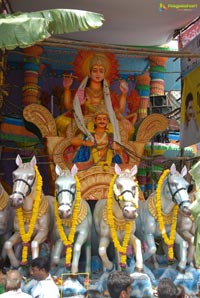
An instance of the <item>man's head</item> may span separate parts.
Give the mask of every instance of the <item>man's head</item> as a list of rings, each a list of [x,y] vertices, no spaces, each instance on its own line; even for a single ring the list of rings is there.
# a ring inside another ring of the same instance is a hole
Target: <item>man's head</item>
[[[194,114],[193,101],[193,96],[191,92],[187,94],[185,102],[186,109],[185,113],[186,111],[186,120],[189,121],[193,118],[194,118]]]
[[[160,280],[158,284],[158,297],[161,298],[176,298],[176,291],[177,293],[176,287],[172,280],[168,278],[164,278]]]
[[[95,127],[99,127],[106,128],[107,124],[108,124],[109,120],[107,113],[99,112],[100,113],[96,113],[94,121]]]
[[[44,280],[48,276],[50,268],[50,263],[48,259],[44,257],[37,257],[31,261],[30,268],[30,273],[34,279],[39,280]]]
[[[22,277],[19,271],[15,270],[11,270],[6,273],[5,285],[5,289],[6,291],[17,290],[21,287],[21,283]]]
[[[130,296],[131,289],[131,285],[133,282],[133,278],[131,278],[130,274],[124,271],[115,271],[110,273],[108,278],[107,285],[108,290],[111,298],[129,298]]]

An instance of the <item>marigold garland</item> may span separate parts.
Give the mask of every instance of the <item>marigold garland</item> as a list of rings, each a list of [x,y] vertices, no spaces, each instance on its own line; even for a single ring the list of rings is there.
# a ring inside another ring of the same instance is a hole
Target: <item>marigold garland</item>
[[[156,204],[157,218],[159,225],[160,231],[163,239],[165,243],[168,247],[168,256],[169,260],[173,260],[174,256],[174,252],[173,250],[175,238],[176,230],[177,219],[178,209],[179,209],[178,205],[175,205],[173,209],[173,214],[172,218],[171,231],[170,236],[168,237],[166,232],[164,220],[162,215],[161,196],[161,189],[163,185],[163,183],[168,174],[169,174],[170,170],[165,170],[161,176],[158,182],[158,186],[156,190]]]
[[[70,232],[67,238],[63,227],[62,220],[59,215],[58,210],[58,203],[56,199],[54,202],[54,210],[56,221],[57,228],[59,235],[59,236],[66,248],[65,264],[67,268],[68,267],[71,265],[72,253],[72,246],[74,242],[74,238],[76,230],[77,223],[79,212],[79,208],[81,199],[80,184],[79,180],[77,176],[75,176],[76,184],[76,196],[75,203],[73,208],[72,221]]]
[[[132,229],[133,222],[131,221],[127,222],[125,228],[125,233],[123,241],[121,245],[118,239],[118,238],[115,227],[114,218],[112,209],[113,203],[113,188],[117,175],[114,175],[109,187],[107,204],[108,216],[108,223],[110,227],[112,239],[114,244],[114,247],[119,251],[120,255],[120,265],[122,268],[126,267],[126,255],[127,247],[129,242]]]
[[[16,210],[16,213],[19,227],[19,231],[22,241],[23,241],[22,258],[21,264],[23,265],[27,264],[28,250],[28,246],[32,236],[37,219],[41,200],[42,184],[43,184],[41,175],[40,174],[37,166],[36,165],[34,166],[36,177],[36,194],[35,199],[33,205],[32,216],[29,223],[28,231],[26,233],[24,225],[25,227],[23,212],[23,208],[21,207]]]

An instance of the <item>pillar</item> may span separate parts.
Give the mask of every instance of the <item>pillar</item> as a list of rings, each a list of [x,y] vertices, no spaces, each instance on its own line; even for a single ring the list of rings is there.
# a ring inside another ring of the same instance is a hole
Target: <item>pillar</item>
[[[164,95],[164,74],[166,70],[165,66],[168,59],[167,57],[163,57],[151,56],[149,58],[150,65],[150,69],[149,70],[151,79],[150,86],[150,94],[151,96],[155,96]]]
[[[150,87],[150,77],[148,72],[145,73],[140,75],[139,74],[136,78],[136,89],[138,92],[140,96],[140,105],[138,111],[138,119],[142,119],[146,117],[148,113],[147,109],[149,105]]]
[[[40,55],[41,55],[43,51],[42,47],[38,46],[34,45],[36,46],[29,47],[24,49],[24,80],[23,91],[22,102],[24,106],[26,106],[32,103],[38,103],[39,99],[39,89],[38,82],[40,66]]]

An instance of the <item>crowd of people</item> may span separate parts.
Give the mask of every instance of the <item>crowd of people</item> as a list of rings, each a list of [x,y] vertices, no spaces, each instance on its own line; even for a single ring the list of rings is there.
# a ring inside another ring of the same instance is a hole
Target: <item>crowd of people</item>
[[[59,298],[60,296],[59,290],[52,278],[50,272],[49,274],[50,268],[50,263],[48,259],[43,257],[39,257],[32,260],[30,264],[30,275],[33,279],[34,283],[29,294],[25,292],[22,286],[22,276],[19,270],[11,270],[7,271],[5,275],[1,277],[1,281],[3,285],[4,289],[3,288],[2,298],[16,297],[23,298],[45,298],[49,297],[54,298]]]
[[[30,275],[33,281],[31,289],[29,287],[29,292],[28,294],[23,286],[23,277],[19,270],[11,269],[5,273],[1,272],[0,277],[0,294],[2,298],[10,298],[14,297],[23,298],[56,298],[63,297],[53,279],[50,273],[49,260],[43,257],[39,257],[32,260],[30,264]],[[124,271],[120,271],[116,270],[109,273],[106,284],[107,284],[107,288],[104,292],[100,292],[100,291],[94,288],[90,288],[86,290],[84,297],[89,298],[103,298],[107,297],[112,298],[135,298],[132,294],[132,290],[134,289],[134,278],[128,272]],[[190,296],[186,295],[184,287],[180,285],[175,285],[171,279],[167,278],[162,278],[158,283],[157,287],[151,297],[164,298],[185,298]],[[200,297],[199,293],[197,293],[196,296],[191,297]],[[74,296],[75,298],[79,296]],[[141,296],[142,298],[146,296]]]

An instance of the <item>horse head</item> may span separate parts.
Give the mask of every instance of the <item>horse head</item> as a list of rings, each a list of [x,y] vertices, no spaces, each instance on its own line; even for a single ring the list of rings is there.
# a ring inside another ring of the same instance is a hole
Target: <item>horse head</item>
[[[56,200],[57,198],[58,204],[58,208],[59,216],[64,219],[65,218],[69,218],[71,217],[73,212],[73,208],[76,196],[76,181],[74,176],[77,174],[78,170],[75,164],[73,166],[70,172],[68,169],[62,170],[57,164],[55,168],[56,173],[58,176],[55,182]]]
[[[135,178],[132,178],[136,175],[137,171],[137,167],[136,165],[130,170],[128,170],[122,171],[120,167],[116,163],[115,167],[115,171],[118,176],[117,177],[114,184],[113,188],[114,198],[122,212],[125,219],[135,219],[137,216],[138,202],[139,192],[137,183]]]
[[[165,210],[166,210],[175,204],[179,206],[179,207],[185,214],[186,215],[190,215],[189,207],[190,205],[190,201],[188,192],[188,188],[189,184],[184,178],[184,177],[187,173],[187,169],[185,165],[180,173],[176,170],[176,168],[175,164],[172,164],[170,171],[165,180],[163,184],[163,187],[161,191],[161,197],[167,198],[168,199],[165,201],[169,200],[170,198],[171,202],[166,202],[166,206]]]
[[[33,185],[35,184],[35,179],[36,175],[34,167],[36,164],[36,159],[34,155],[30,162],[24,163],[23,163],[21,158],[18,154],[16,158],[16,163],[18,167],[12,174],[13,180],[13,191],[9,198],[12,207],[17,208],[21,207],[24,203],[25,198],[32,192]]]

